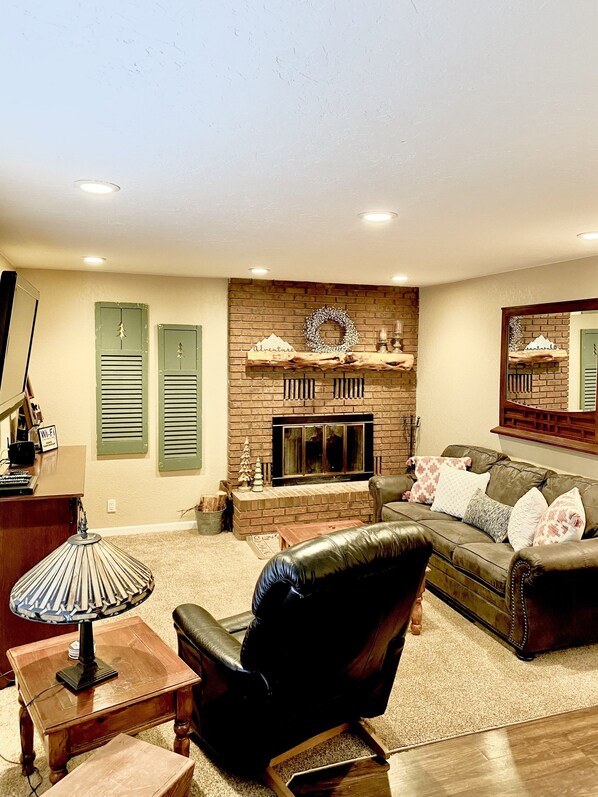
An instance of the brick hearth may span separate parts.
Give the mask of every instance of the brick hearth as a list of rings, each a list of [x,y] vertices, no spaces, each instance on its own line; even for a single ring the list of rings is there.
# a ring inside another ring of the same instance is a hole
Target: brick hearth
[[[366,522],[371,521],[371,509],[369,498],[367,481],[357,482],[331,482],[322,484],[298,486],[265,487],[263,492],[251,492],[233,491],[233,533],[239,538],[243,538],[250,534],[260,534],[274,531],[276,526],[295,522],[306,522],[333,520],[344,518],[358,518]]]

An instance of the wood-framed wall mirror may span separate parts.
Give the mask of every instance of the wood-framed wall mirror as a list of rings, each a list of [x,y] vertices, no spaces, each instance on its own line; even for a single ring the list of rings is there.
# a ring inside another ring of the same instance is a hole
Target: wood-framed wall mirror
[[[502,308],[500,387],[500,424],[491,432],[598,455],[598,420],[597,401],[598,369],[598,298]]]

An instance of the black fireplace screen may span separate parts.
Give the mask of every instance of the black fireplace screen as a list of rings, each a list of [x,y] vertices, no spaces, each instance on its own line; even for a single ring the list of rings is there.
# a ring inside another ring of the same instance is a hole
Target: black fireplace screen
[[[370,412],[360,414],[292,416],[277,416],[273,418],[273,444],[272,485],[324,482],[330,480],[357,480],[366,479],[373,475],[373,416]]]

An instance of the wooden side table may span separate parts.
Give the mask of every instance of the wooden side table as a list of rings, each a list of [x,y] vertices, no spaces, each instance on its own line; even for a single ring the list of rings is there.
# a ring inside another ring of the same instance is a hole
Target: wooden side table
[[[364,525],[363,521],[357,518],[352,518],[335,521],[324,521],[312,523],[293,523],[276,527],[281,539],[281,551],[298,543],[339,530],[357,527]]]
[[[195,764],[190,759],[124,734],[119,734],[53,787],[52,797],[105,797],[109,794],[115,797],[188,797]]]
[[[189,726],[192,708],[192,686],[201,680],[153,630],[138,617],[134,617],[95,625],[94,634],[98,657],[114,666],[118,672],[117,677],[77,694],[71,692],[56,680],[55,673],[68,662],[67,653],[70,642],[77,638],[77,634],[66,634],[48,641],[35,642],[8,650],[8,657],[15,674],[19,692],[21,743],[21,761],[23,773],[32,774],[35,756],[33,745],[33,731],[34,725],[46,745],[50,769],[50,780],[53,785],[67,775],[66,762],[74,756],[102,745],[120,733],[136,733],[174,719],[174,751],[185,756],[189,754]]]

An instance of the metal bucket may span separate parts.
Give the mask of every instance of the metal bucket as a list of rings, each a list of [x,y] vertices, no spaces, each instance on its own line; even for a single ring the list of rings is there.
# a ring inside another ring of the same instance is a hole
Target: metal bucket
[[[212,512],[202,512],[195,510],[195,514],[198,533],[202,535],[212,535],[220,533],[222,530],[222,523],[224,512],[224,510]]]

